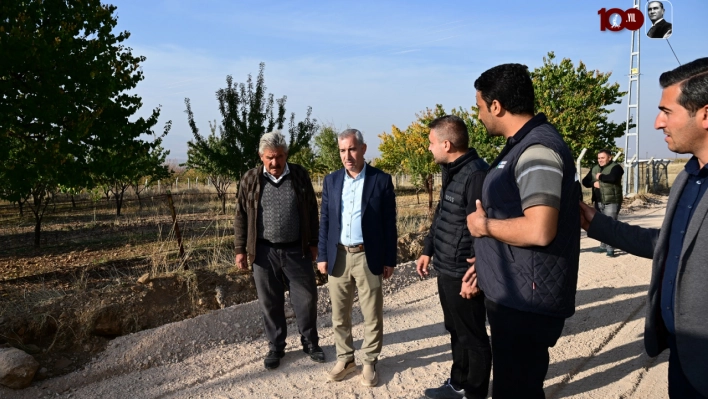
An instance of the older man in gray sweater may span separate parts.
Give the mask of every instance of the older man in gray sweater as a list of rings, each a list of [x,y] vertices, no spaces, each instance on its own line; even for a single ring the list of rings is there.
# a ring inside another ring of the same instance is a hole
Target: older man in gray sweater
[[[319,340],[316,325],[316,309],[317,295],[313,263],[317,255],[318,233],[318,207],[313,187],[307,171],[301,166],[286,162],[288,148],[283,135],[277,131],[262,135],[258,149],[263,165],[247,171],[240,181],[235,222],[235,239],[236,265],[242,269],[248,269],[249,260],[252,265],[259,303],[263,316],[266,336],[269,342],[269,350],[264,361],[265,369],[277,369],[284,354],[287,325],[284,310],[284,290],[289,287],[291,301],[296,318],[303,349],[315,362],[325,362],[325,356],[318,344]]]

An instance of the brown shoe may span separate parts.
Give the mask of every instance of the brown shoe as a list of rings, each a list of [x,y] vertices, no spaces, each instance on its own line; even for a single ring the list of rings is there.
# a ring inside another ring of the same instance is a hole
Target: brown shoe
[[[352,361],[346,362],[338,361],[333,368],[328,374],[328,379],[331,381],[340,381],[346,377],[347,375],[356,370],[356,365],[354,360],[350,360]]]
[[[361,383],[363,386],[372,387],[376,386],[378,382],[378,375],[375,369],[375,365],[365,364],[362,371],[361,378]]]

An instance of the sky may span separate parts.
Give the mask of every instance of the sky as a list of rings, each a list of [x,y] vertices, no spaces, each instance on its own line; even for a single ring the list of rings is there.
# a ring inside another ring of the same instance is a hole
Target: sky
[[[309,105],[315,118],[340,130],[351,127],[361,130],[368,145],[367,160],[378,156],[379,134],[391,131],[392,124],[403,129],[416,119],[416,114],[439,103],[447,110],[459,107],[469,109],[475,102],[474,80],[485,70],[502,63],[522,63],[533,69],[542,65],[545,54],[553,50],[557,61],[567,57],[575,63],[584,62],[588,69],[613,73],[609,82],[618,82],[625,92],[628,86],[631,32],[626,29],[620,32],[600,31],[599,8],[631,9],[632,0],[472,1],[360,1],[140,0],[108,0],[117,7],[118,30],[132,33],[124,44],[147,59],[142,65],[145,78],[134,91],[144,99],[139,116],[147,116],[154,107],[161,106],[160,126],[170,119],[174,124],[164,143],[172,159],[183,163],[187,158],[187,141],[193,138],[185,112],[185,98],[189,98],[201,134],[209,134],[209,121],[221,122],[215,91],[226,86],[226,75],[232,75],[234,82],[244,83],[249,75],[257,76],[260,61],[265,63],[265,86],[276,98],[287,95],[286,113],[294,112],[297,120],[303,120]],[[667,21],[674,23],[670,40],[640,38],[639,158],[653,157],[674,159],[676,155],[667,149],[662,133],[653,128],[661,92],[658,80],[661,73],[708,54],[699,50],[700,37],[706,37],[705,0],[664,1]],[[610,119],[624,124],[627,111],[625,102],[615,107]],[[645,25],[650,24],[646,11],[646,0],[639,0],[646,19]],[[624,137],[616,142],[624,149]]]

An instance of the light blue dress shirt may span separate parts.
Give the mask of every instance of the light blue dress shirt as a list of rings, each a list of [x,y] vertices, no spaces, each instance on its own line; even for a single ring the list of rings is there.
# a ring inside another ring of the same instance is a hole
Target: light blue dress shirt
[[[352,246],[364,243],[361,225],[362,202],[364,182],[365,178],[366,164],[364,166],[356,178],[351,178],[345,170],[345,173],[342,191],[341,206],[341,226],[340,243],[346,246]]]

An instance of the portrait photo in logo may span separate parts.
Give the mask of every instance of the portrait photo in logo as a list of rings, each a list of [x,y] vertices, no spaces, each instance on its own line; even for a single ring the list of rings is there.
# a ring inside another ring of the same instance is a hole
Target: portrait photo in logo
[[[645,24],[646,35],[650,38],[659,39],[667,39],[672,35],[673,27],[672,23],[666,20],[669,18],[673,21],[673,18],[670,18],[673,14],[672,4],[668,1],[657,1],[651,0],[647,2],[646,9],[646,14],[650,23]]]

